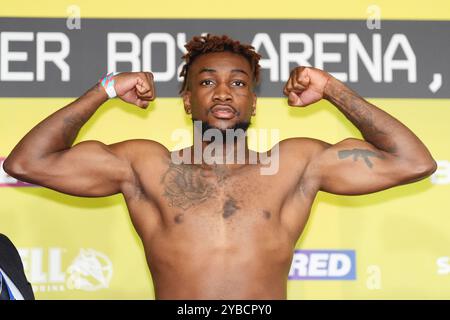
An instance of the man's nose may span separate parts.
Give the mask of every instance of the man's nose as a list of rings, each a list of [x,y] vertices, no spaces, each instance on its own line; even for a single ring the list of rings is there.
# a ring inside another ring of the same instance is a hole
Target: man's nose
[[[214,90],[213,100],[216,101],[216,100],[223,101],[227,101],[232,100],[232,97],[230,88],[225,84],[221,84],[217,86],[215,92]]]

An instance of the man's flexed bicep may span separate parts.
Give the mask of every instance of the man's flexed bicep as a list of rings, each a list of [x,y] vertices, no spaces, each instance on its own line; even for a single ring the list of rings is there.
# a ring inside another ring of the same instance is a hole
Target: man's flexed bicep
[[[120,191],[121,183],[133,176],[129,159],[122,152],[128,143],[119,144],[108,146],[96,141],[83,142],[72,146],[81,128],[109,97],[114,97],[114,90],[119,98],[144,109],[148,107],[149,101],[155,100],[155,93],[152,74],[148,72],[119,73],[117,76],[109,75],[76,100],[55,112],[43,120],[28,132],[17,144],[3,163],[4,170],[13,177],[45,186],[66,193],[83,196],[102,196],[114,194]]]
[[[314,140],[311,159],[307,167],[306,175],[313,179],[317,180],[320,185],[319,189],[323,191],[335,194],[352,195],[366,194],[388,189],[388,188],[420,180],[425,177],[425,171],[430,169],[426,166],[422,166],[414,165],[410,162],[405,161],[394,155],[376,148],[369,142],[353,138],[349,138],[333,145],[318,140]]]
[[[23,167],[23,172],[17,172],[14,174],[18,179],[43,186],[61,192],[77,196],[96,197],[113,195],[120,192],[122,184],[127,182],[131,182],[133,178],[132,168],[129,160],[126,156],[125,142],[110,145],[106,145],[98,141],[85,141],[75,145],[69,149],[59,152],[53,153],[47,156],[37,160]]]
[[[341,82],[323,70],[309,67],[297,67],[291,73],[290,77],[285,86],[284,93],[288,98],[288,105],[295,107],[303,107],[308,106],[322,99],[326,99],[339,109],[360,131],[365,140],[351,139],[346,139],[332,146],[326,143],[318,142],[313,146],[314,152],[310,154],[307,172],[310,178],[316,184],[320,180],[320,190],[341,194],[364,194],[386,189],[393,186],[417,181],[430,175],[436,170],[437,166],[428,149],[418,137],[405,125],[388,113],[367,101]]]

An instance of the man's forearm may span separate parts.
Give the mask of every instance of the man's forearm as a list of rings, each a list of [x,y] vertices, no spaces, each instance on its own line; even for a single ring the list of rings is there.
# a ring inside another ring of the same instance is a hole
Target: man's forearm
[[[361,132],[365,140],[369,142],[377,148],[408,161],[419,163],[434,162],[433,158],[426,147],[414,133],[399,121],[387,113],[372,104],[368,102],[342,83],[334,78],[331,77],[325,88],[324,97],[338,108]]]
[[[64,150],[71,147],[80,129],[103,103],[107,100],[107,96],[103,88],[98,84],[89,90],[81,97],[51,115],[42,121],[22,138],[5,161],[4,167],[19,165],[32,162],[41,159],[50,154]]]

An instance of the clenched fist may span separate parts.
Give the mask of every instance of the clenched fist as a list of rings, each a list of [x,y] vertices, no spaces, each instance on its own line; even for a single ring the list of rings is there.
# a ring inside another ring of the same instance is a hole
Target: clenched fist
[[[290,77],[284,87],[283,93],[288,97],[288,104],[291,106],[295,106],[304,107],[320,100],[324,97],[325,88],[331,76],[331,75],[322,70],[310,67],[297,67],[291,72]]]
[[[142,108],[147,108],[150,101],[154,100],[156,96],[154,86],[153,76],[151,72],[123,72],[113,77],[115,82],[114,87],[119,98],[124,101],[135,105]]]

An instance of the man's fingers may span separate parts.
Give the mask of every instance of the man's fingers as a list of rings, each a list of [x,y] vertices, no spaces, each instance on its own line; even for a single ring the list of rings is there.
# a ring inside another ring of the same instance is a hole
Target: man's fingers
[[[145,79],[139,78],[136,87],[136,93],[138,97],[139,98],[146,101],[150,101],[154,100],[155,96],[153,83],[152,76],[150,76],[150,73],[146,72],[144,74],[143,72],[144,78]]]
[[[296,81],[291,79],[285,87],[283,91],[284,95],[289,96],[291,92],[298,93],[300,93],[306,89],[305,87],[300,84]]]
[[[295,75],[292,75],[289,80],[289,86],[291,90],[290,91],[294,90],[295,88]]]
[[[145,72],[145,75],[148,81],[150,87],[151,95],[150,100],[153,101],[155,99],[156,95],[154,81],[153,74],[150,72]]]
[[[293,88],[294,91],[302,91],[306,90],[306,87],[299,83],[300,82],[294,81]]]
[[[290,91],[290,89],[288,85],[288,83],[286,83],[283,89],[283,94],[286,96],[288,96]]]
[[[303,91],[307,90],[308,85],[310,80],[307,74],[305,67],[300,67],[295,69],[291,72],[290,77],[287,82],[283,90],[284,95],[288,96],[288,103],[291,105],[295,105],[298,99],[297,98]],[[295,95],[291,95],[292,92]]]
[[[294,87],[297,89],[305,90],[308,86],[310,81],[307,70],[305,67],[300,67],[295,70],[295,74],[293,78],[295,79],[294,82]]]
[[[288,105],[293,106],[304,107],[318,101],[323,98],[323,94],[324,86],[326,86],[327,81],[327,75],[323,73],[323,71],[309,67],[297,67],[292,71],[283,91],[284,95],[288,96]]]
[[[136,84],[136,88],[139,93],[143,95],[143,94],[147,93],[150,89],[150,85],[145,77],[140,77],[140,75],[137,79]]]
[[[144,95],[136,94],[139,99],[146,101],[152,101],[154,100],[153,95],[150,91],[148,93]]]
[[[297,94],[296,94],[292,91],[291,91],[288,96],[288,105],[293,106],[295,106],[296,102],[297,102],[298,98]]]
[[[135,105],[139,107],[144,109],[148,107],[149,103],[149,101],[143,100],[139,98],[135,100]]]
[[[304,84],[308,83],[309,83],[309,77],[307,82],[305,83],[304,80],[305,75],[307,75],[306,68],[304,67],[297,67],[291,71],[289,78],[284,87],[283,90],[284,95],[289,96],[289,92],[294,91],[301,91],[306,90],[307,85]]]
[[[293,106],[303,106],[303,102],[300,96],[301,95],[294,92],[290,92],[288,98],[288,105]]]
[[[139,99],[145,101],[150,102],[148,101],[153,101],[153,99],[148,97],[142,96],[138,96]]]
[[[142,95],[144,95],[150,91],[150,87],[148,87],[144,85],[137,84],[136,86],[136,90],[137,94]]]
[[[154,99],[154,92],[152,90],[148,90],[143,94],[136,92],[137,97],[140,99],[148,101],[153,101]]]
[[[153,98],[153,94],[152,90],[148,87],[136,85],[136,96],[140,99],[149,101]]]

